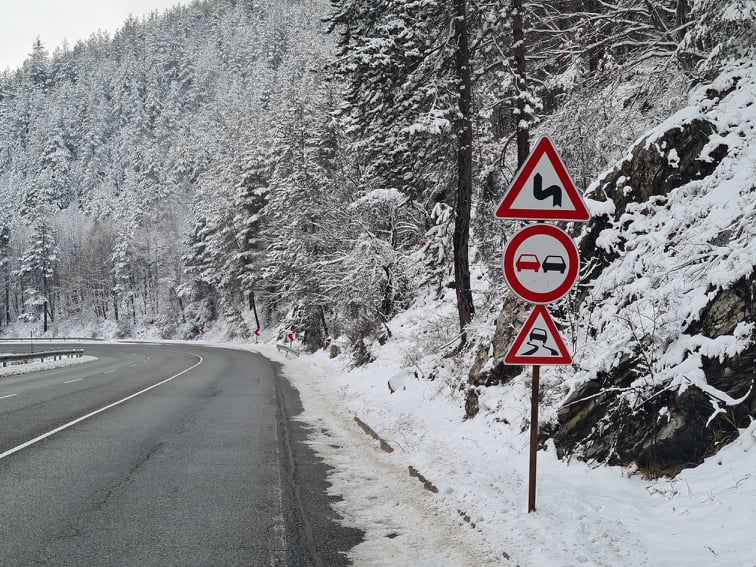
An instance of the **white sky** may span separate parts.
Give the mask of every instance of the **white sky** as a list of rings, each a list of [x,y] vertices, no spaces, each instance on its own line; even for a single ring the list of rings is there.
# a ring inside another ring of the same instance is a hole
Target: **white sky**
[[[31,51],[33,42],[39,36],[50,54],[66,39],[72,48],[79,39],[85,40],[99,29],[113,34],[130,14],[139,18],[157,9],[161,13],[172,6],[189,4],[189,0],[0,0],[0,71],[10,68],[14,69],[20,67]]]

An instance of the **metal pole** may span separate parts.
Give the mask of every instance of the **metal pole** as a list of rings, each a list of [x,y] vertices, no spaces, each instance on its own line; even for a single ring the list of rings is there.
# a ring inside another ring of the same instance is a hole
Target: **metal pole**
[[[529,494],[528,513],[536,511],[536,470],[537,458],[538,436],[538,402],[540,371],[540,367],[535,364],[532,368],[531,414],[530,447],[529,486]]]

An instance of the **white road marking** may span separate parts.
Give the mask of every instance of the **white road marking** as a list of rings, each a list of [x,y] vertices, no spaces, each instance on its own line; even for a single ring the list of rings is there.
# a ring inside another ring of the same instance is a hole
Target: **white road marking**
[[[65,381],[64,384],[68,384],[83,380],[82,378],[76,378],[78,379],[68,380],[70,381]]]
[[[16,396],[18,394],[10,394],[8,395],[0,396],[0,399],[4,399]]]
[[[64,424],[52,430],[6,451],[0,454],[0,460],[5,458],[51,436],[110,409],[164,384],[190,371],[203,363],[204,359],[199,355],[193,354],[191,355],[199,358],[199,362],[172,376],[126,397]]]
[[[129,365],[129,367],[134,367],[138,365],[138,363],[134,363],[134,364]]]
[[[105,371],[104,374],[107,374],[115,372],[115,370],[107,370],[109,371]]]

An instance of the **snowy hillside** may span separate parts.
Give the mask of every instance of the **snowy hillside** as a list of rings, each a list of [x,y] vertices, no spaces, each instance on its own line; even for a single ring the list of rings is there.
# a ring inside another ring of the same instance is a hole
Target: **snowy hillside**
[[[582,254],[595,247],[578,290],[579,314],[564,330],[574,347],[574,367],[544,367],[541,400],[543,449],[539,452],[538,511],[527,515],[527,459],[530,400],[529,370],[498,387],[477,388],[478,415],[464,420],[467,358],[441,358],[436,354],[452,335],[453,297],[418,304],[391,321],[388,343],[371,345],[374,362],[352,371],[349,356],[328,360],[325,353],[283,363],[302,394],[306,410],[303,419],[314,427],[314,446],[333,467],[333,491],[346,498],[340,509],[349,523],[367,531],[368,541],[354,551],[359,565],[458,565],[463,554],[478,553],[472,563],[531,566],[756,565],[752,528],[756,519],[756,428],[754,423],[753,336],[754,196],[756,65],[746,60],[690,92],[689,104],[640,138],[624,158],[592,184],[586,195],[594,218],[580,237]],[[360,432],[354,418],[366,423],[393,452],[381,452],[379,442]],[[429,508],[421,530],[417,530],[416,499]],[[655,172],[662,176],[656,186],[632,183]],[[392,485],[391,474],[413,478],[414,485]],[[476,337],[492,333],[484,321],[477,321]],[[634,170],[632,166],[656,161],[665,167]],[[438,543],[444,529],[451,530],[445,545]],[[674,147],[669,140],[689,142]]]

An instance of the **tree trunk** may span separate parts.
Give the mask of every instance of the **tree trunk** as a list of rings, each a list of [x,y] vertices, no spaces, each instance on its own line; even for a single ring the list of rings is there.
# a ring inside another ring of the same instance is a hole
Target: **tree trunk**
[[[690,9],[688,0],[676,0],[675,20],[677,31],[674,38],[679,42],[682,42],[686,34],[687,28],[685,26],[689,20],[689,13]],[[684,69],[688,71],[692,70],[694,66],[694,60],[690,53],[686,52],[685,50],[681,50],[679,57]]]
[[[688,22],[688,18],[689,10],[688,0],[677,0],[676,5],[676,10],[675,15],[677,29],[683,26]],[[678,30],[676,39],[681,42],[685,35],[685,30],[679,29]]]
[[[249,306],[253,313],[255,318],[256,328],[259,329],[261,328],[260,324],[254,295],[254,291],[250,291],[248,297]]]
[[[475,312],[471,290],[468,250],[472,192],[472,145],[473,141],[471,119],[471,65],[467,33],[466,0],[454,0],[454,38],[456,46],[455,61],[455,70],[457,74],[460,118],[457,127],[457,154],[458,176],[455,227],[453,238],[457,306],[463,345],[466,341],[465,327],[471,322]]]
[[[512,13],[513,49],[515,68],[516,104],[514,109],[518,157],[518,167],[522,166],[530,153],[529,144],[529,132],[526,113],[526,101],[524,97],[526,90],[526,62],[525,57],[526,51],[523,18],[522,0],[512,0]]]
[[[24,280],[23,274],[22,276],[21,274],[19,286],[14,290],[14,301],[15,311],[18,316],[21,312],[21,307],[23,307]],[[19,291],[21,295],[21,299],[19,304]]]
[[[55,322],[55,311],[57,303],[56,298],[56,293],[49,293],[50,297],[48,304],[49,306],[49,314],[50,322]],[[57,285],[55,287],[57,290]]]
[[[324,334],[326,338],[330,335],[328,327],[326,322],[325,313],[325,312],[323,305],[319,306],[320,317],[320,321],[323,329]]]
[[[46,275],[43,275],[43,332],[47,333],[48,327],[48,288],[47,279]]]
[[[9,276],[6,268],[5,281],[5,311],[6,325],[10,325],[11,318],[10,311],[10,287]]]
[[[176,293],[176,297],[180,312],[181,316],[181,322],[184,323],[186,322],[185,309],[185,307],[183,301],[180,296],[179,297]]]

